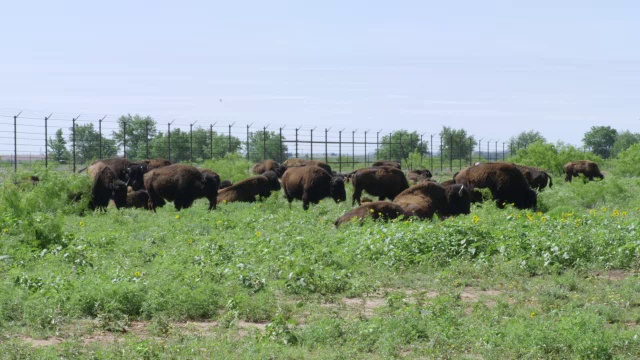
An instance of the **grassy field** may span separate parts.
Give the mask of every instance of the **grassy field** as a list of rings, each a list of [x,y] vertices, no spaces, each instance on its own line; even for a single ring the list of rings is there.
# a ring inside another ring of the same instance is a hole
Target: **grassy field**
[[[68,203],[66,193],[86,188],[86,177],[40,170],[40,186],[2,184],[0,204],[0,358],[36,358],[300,358],[337,359],[405,357],[410,358],[640,358],[640,233],[640,179],[611,176],[600,182],[565,184],[558,175],[554,187],[540,193],[538,211],[499,210],[490,202],[472,208],[472,214],[446,220],[353,224],[336,229],[332,223],[351,206],[326,200],[304,212],[299,201],[290,208],[279,192],[260,204],[224,204],[208,213],[205,199],[178,213],[171,204],[155,212],[111,209],[106,213],[82,212],[87,203]],[[246,163],[239,161],[207,162],[203,164],[236,181],[246,176]]]

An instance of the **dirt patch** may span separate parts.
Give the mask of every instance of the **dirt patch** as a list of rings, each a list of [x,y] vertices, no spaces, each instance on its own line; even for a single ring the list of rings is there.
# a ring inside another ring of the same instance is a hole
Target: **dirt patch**
[[[504,292],[497,290],[482,290],[478,288],[474,287],[467,286],[460,294],[460,300],[467,302],[475,302],[479,301],[481,297],[492,297],[501,295]],[[494,306],[496,301],[492,301]]]
[[[340,300],[340,302],[350,307],[358,307],[363,309],[364,316],[370,317],[374,315],[374,309],[378,308],[384,305],[386,301],[384,298],[376,297],[368,297],[364,298],[344,298]]]
[[[618,281],[623,280],[631,276],[633,276],[636,274],[632,271],[618,270],[611,270],[607,271],[599,271],[592,273],[593,276],[597,278],[601,278],[609,280]]]
[[[34,339],[30,337],[22,336],[18,338],[30,344],[34,347],[38,347],[51,346],[57,345],[63,342],[63,339],[58,338],[38,339]]]

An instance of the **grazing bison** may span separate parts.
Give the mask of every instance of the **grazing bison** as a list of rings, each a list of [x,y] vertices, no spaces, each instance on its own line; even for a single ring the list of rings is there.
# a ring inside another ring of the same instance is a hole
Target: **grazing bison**
[[[218,203],[239,202],[255,202],[257,197],[260,199],[269,197],[272,191],[277,191],[281,189],[281,187],[276,174],[272,171],[268,171],[260,175],[254,176],[236,183],[219,191],[218,198]]]
[[[330,174],[332,174],[332,170],[330,166],[325,162],[317,160],[309,160],[297,158],[292,158],[283,162],[282,166],[283,165],[286,169],[294,167],[309,166],[313,165],[318,166],[326,170]]]
[[[418,183],[430,180],[432,176],[432,173],[427,169],[423,169],[425,170],[410,170],[407,176],[409,181],[410,182],[414,185]]]
[[[536,167],[514,164],[520,170],[527,180],[531,188],[541,191],[548,185],[550,189],[553,184],[551,176],[545,171]]]
[[[255,175],[260,175],[267,171],[272,171],[280,178],[283,174],[286,169],[284,166],[273,160],[269,159],[264,160],[260,163],[255,164],[252,170]]]
[[[380,160],[375,162],[372,165],[372,167],[385,166],[390,166],[399,169],[401,169],[401,165],[399,162],[393,161]]]
[[[376,202],[369,202],[356,208],[352,209],[341,216],[336,221],[334,226],[338,227],[342,224],[357,220],[358,220],[361,225],[367,217],[371,217],[374,221],[379,219],[386,221],[402,217],[403,221],[412,215],[411,213],[407,212],[399,205],[389,201],[378,201]]]
[[[164,159],[157,158],[155,159],[146,159],[139,163],[131,163],[126,167],[124,179],[121,178],[121,180],[126,181],[127,185],[130,186],[135,190],[139,190],[144,189],[144,174],[154,169],[170,165],[172,163]]]
[[[463,214],[469,214],[471,201],[469,190],[462,185],[456,184],[444,187],[434,182],[425,182],[413,186],[403,191],[394,198],[393,202],[401,206],[407,212],[422,219],[431,219],[435,213],[441,218]]]
[[[604,175],[600,171],[598,166],[595,162],[587,160],[579,160],[577,161],[569,162],[564,165],[563,169],[566,175],[565,180],[571,182],[573,177],[577,177],[581,174],[585,176],[584,182],[588,180],[591,181],[596,177],[602,180],[604,179]]]
[[[99,209],[105,211],[110,200],[113,200],[117,208],[126,206],[127,186],[123,181],[119,180],[112,168],[106,164],[98,161],[89,167],[89,175],[92,179],[91,195],[91,199],[89,203],[89,208],[92,210]]]
[[[308,210],[310,202],[316,204],[321,200],[330,196],[336,203],[342,201],[346,201],[346,195],[343,178],[336,176],[332,176],[329,172],[318,166],[306,166],[302,167],[295,167],[287,169],[283,175],[282,180],[285,195],[290,205],[295,198],[303,201],[303,209]]]
[[[229,180],[224,180],[220,182],[219,189],[224,189],[229,187],[233,185],[233,183]]]
[[[149,196],[148,192],[145,190],[141,190],[133,191],[134,190],[127,192],[126,203],[126,208],[148,208]],[[161,206],[159,203],[155,206]]]
[[[484,201],[482,192],[476,189],[474,189],[469,191],[470,193],[471,203],[481,203]],[[444,181],[439,183],[439,184],[444,187],[446,188],[450,186],[455,185],[455,180],[448,180]],[[453,175],[457,175],[457,173]]]
[[[506,203],[513,203],[517,208],[521,209],[532,208],[536,206],[537,200],[537,195],[535,191],[531,189],[525,177],[513,164],[493,162],[487,162],[465,168],[456,174],[454,179],[457,184],[461,184],[472,190],[479,188],[489,188],[496,203],[499,208],[503,208]]]
[[[370,195],[379,197],[380,202],[386,198],[393,199],[401,192],[409,187],[407,179],[402,171],[396,168],[387,166],[380,166],[360,169],[353,172],[350,177],[354,188],[354,192],[352,196],[352,206],[356,201],[360,206],[360,198],[364,190]]]
[[[163,202],[163,199],[174,202],[174,205],[177,210],[190,207],[196,199],[204,197],[209,200],[209,210],[216,208],[216,202],[218,194],[218,182],[214,176],[208,173],[203,173],[193,166],[178,164],[153,169],[144,175],[144,184],[149,196],[149,209],[153,210]]]

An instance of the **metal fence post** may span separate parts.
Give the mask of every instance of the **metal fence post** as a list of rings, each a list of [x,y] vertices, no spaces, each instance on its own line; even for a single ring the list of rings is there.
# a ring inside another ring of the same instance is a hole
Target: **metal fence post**
[[[235,122],[233,123],[228,125],[228,153],[231,153],[231,129]]]
[[[381,130],[376,133],[376,161],[380,160],[379,159],[379,135],[382,130]]]
[[[106,118],[106,114],[102,119],[99,120],[99,158],[102,159],[102,121]]]
[[[499,160],[498,159],[498,149],[497,147],[498,141],[495,141],[495,161]]]
[[[443,151],[443,138],[441,134],[440,136],[440,150],[439,154],[440,158],[440,168],[441,174],[443,171],[443,158],[444,160]]]
[[[246,147],[247,151],[246,155],[246,159],[249,160],[250,156],[250,141],[249,143],[250,130],[249,130],[251,125],[247,125],[246,128]]]
[[[148,159],[149,159],[149,120],[145,121],[145,158]]]
[[[472,138],[469,138],[469,151],[470,149],[469,158],[469,166],[471,166],[472,160],[472,155],[474,144],[474,140],[473,142]]]
[[[296,128],[295,131],[295,157],[298,158],[298,132],[300,128]]]
[[[432,134],[431,136],[430,134],[430,150],[431,148],[430,155],[430,169],[433,170],[434,170],[433,165],[433,136],[436,134]]]
[[[450,152],[450,171],[451,173],[453,169],[452,165],[453,157],[453,134],[450,134],[449,150]]]
[[[355,170],[355,133],[358,129],[352,131],[352,171]]]
[[[388,144],[388,148],[389,146],[387,157],[388,155],[388,160],[391,160],[392,154],[392,138],[393,130],[389,135]]]
[[[462,169],[462,162],[463,154],[465,153],[463,150],[463,141],[462,134],[461,136],[458,143],[458,149],[459,165],[459,169]]]
[[[280,146],[279,153],[279,160],[281,164],[283,161],[283,148],[282,146],[283,142],[282,131],[284,127],[280,127],[279,130],[279,148]]]
[[[482,161],[481,160],[481,145],[482,137],[478,142],[478,162]]]
[[[72,167],[74,174],[76,170],[76,143],[75,139],[76,133],[76,127],[75,122],[76,124],[77,116],[76,118],[72,118],[72,145],[73,159],[73,163]]]
[[[213,159],[213,124],[210,124],[210,155],[210,159]]]
[[[325,162],[329,163],[328,162],[328,130],[331,128],[327,129],[325,127]]]
[[[14,172],[17,172],[17,164],[18,160],[17,149],[17,119],[20,115],[22,112],[21,110],[18,114],[13,117],[14,119]]]
[[[369,130],[368,130],[364,132],[364,159],[365,167],[368,162],[367,156],[368,158],[367,151],[367,134]]]
[[[123,121],[123,157],[125,158],[127,157],[126,152],[126,121]]]
[[[196,122],[197,124],[197,119],[195,122],[190,124],[190,162],[193,162],[193,132],[192,134],[193,126]]]
[[[311,156],[311,160],[313,160],[313,132],[315,129],[315,127],[310,130],[310,142]]]
[[[342,172],[341,165],[342,165],[341,150],[342,146],[341,135],[344,130],[344,129],[339,131],[339,151],[338,156],[339,166],[339,170],[340,174]]]
[[[492,140],[488,140],[487,143],[487,153],[488,161],[491,161],[490,146],[490,141]]]
[[[48,168],[48,119],[52,116],[52,112],[50,115],[44,118],[45,122],[45,167]]]
[[[171,140],[170,135],[171,137],[171,131],[170,129],[171,125],[175,120],[175,119],[168,123],[167,139],[168,141],[168,145],[167,149],[168,151],[167,158],[168,156],[168,161],[171,161]]]
[[[263,160],[266,160],[267,158],[266,141],[266,129],[267,129],[269,125],[263,127]]]

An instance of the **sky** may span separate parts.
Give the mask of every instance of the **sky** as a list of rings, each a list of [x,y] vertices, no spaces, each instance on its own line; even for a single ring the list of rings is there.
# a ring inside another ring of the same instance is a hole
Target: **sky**
[[[538,130],[546,139],[581,146],[583,136],[593,125],[640,132],[640,33],[638,22],[640,3],[633,1],[540,1],[517,5],[512,1],[331,1],[271,1],[108,1],[13,1],[0,4],[0,154],[12,150],[13,115],[24,111],[18,121],[20,130],[27,129],[20,142],[38,132],[44,116],[54,113],[52,127],[69,127],[70,119],[80,114],[83,121],[96,121],[107,114],[107,122],[125,113],[150,115],[162,125],[176,118],[174,126],[186,128],[195,121],[205,128],[214,123],[221,128],[232,122],[240,133],[246,126],[293,129],[330,128],[359,133],[406,129],[430,136],[446,126],[464,130],[479,139],[503,142],[525,130]]]

